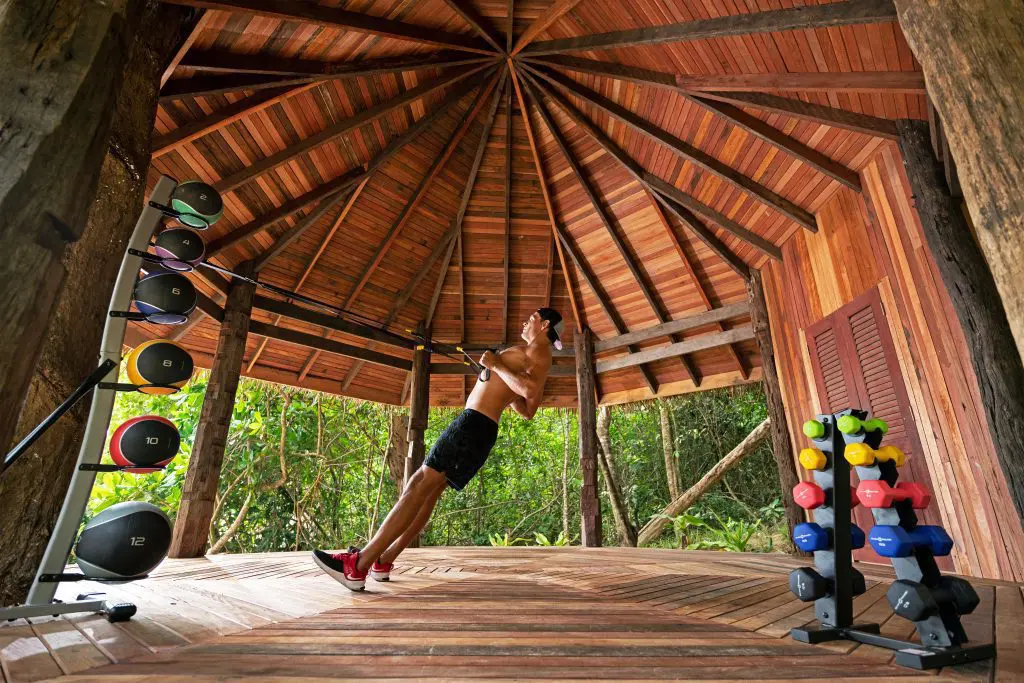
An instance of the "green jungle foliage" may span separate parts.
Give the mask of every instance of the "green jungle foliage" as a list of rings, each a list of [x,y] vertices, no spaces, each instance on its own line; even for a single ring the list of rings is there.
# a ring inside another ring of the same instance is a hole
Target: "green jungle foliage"
[[[398,491],[387,464],[392,414],[401,409],[243,379],[239,387],[221,478],[211,545],[224,552],[258,552],[341,547],[364,544],[396,500]],[[424,545],[563,545],[579,543],[579,492],[581,483],[577,451],[577,421],[575,411],[542,408],[530,422],[507,410],[502,420],[497,444],[484,468],[464,492],[446,491],[424,535]],[[668,523],[657,545],[738,551],[783,549],[785,532],[778,482],[769,439],[682,515]],[[767,416],[759,385],[690,394],[666,400],[674,435],[673,456],[684,492]],[[98,476],[86,518],[117,502],[147,500],[175,517],[208,378],[200,372],[180,393],[171,396],[119,395],[110,430],[131,417],[149,413],[167,417],[178,426],[183,440],[180,454],[165,471],[144,475],[109,473]],[[631,520],[638,529],[663,510],[669,499],[657,401],[612,407],[610,423],[611,459]],[[433,408],[426,436],[428,449],[459,411]],[[614,545],[616,532],[608,495],[602,490],[604,545]]]

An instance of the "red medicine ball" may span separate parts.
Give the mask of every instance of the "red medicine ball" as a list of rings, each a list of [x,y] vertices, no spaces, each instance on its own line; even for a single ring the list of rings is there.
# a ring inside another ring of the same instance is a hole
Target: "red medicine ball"
[[[110,451],[114,463],[123,467],[131,467],[130,472],[142,474],[154,472],[170,463],[178,452],[180,445],[180,436],[176,427],[171,421],[159,416],[150,415],[129,419],[118,427],[111,438]]]

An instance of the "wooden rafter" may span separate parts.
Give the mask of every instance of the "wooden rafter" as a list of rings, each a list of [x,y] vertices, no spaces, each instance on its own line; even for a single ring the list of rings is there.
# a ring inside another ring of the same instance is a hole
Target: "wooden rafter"
[[[185,39],[168,62],[161,75],[160,84],[161,88],[168,82],[179,64],[186,56],[197,39],[202,32],[209,24],[212,17],[211,13],[207,11],[203,11],[201,15],[195,21],[194,25]]]
[[[473,82],[468,82],[449,92],[443,100],[425,116],[415,123],[398,137],[389,142],[388,146],[363,168],[352,169],[338,178],[308,192],[293,200],[288,201],[271,211],[207,244],[207,255],[214,255],[265,229],[274,223],[300,210],[307,205],[364,180],[383,164],[396,154],[400,149],[413,140],[473,89],[477,85]]]
[[[614,118],[622,122],[648,138],[664,146],[701,169],[732,185],[751,198],[787,217],[812,232],[817,232],[817,224],[813,214],[710,155],[662,129],[651,124],[627,108],[601,95],[558,73],[546,70],[536,69],[536,73]]]
[[[449,87],[480,72],[487,64],[472,66],[458,67],[441,78],[427,82],[409,90],[397,97],[387,100],[362,111],[290,146],[225,177],[213,185],[220,193],[230,191],[271,170],[315,148],[376,120],[390,112],[403,107],[442,88]],[[478,79],[472,79],[468,82],[475,88]]]
[[[606,135],[556,92],[546,88],[534,78],[530,81],[542,92],[552,99],[600,146],[608,153],[636,180],[653,192],[663,201],[667,195],[673,202],[670,211],[678,216],[684,223],[734,270],[743,277],[748,271],[746,264],[740,259],[705,226],[690,213],[691,208],[698,210],[702,215],[711,216],[718,225],[751,244],[769,253],[765,246],[759,246],[764,240],[696,201],[671,184],[646,171],[615,144]],[[782,253],[771,244],[780,259]],[[746,238],[741,236],[744,232],[748,234]]]
[[[632,353],[622,356],[597,361],[596,367],[597,373],[602,373],[686,354],[717,347],[741,341],[753,339],[754,335],[753,329],[749,326],[743,326],[724,331],[704,335],[667,345]]]
[[[660,223],[663,227],[676,252],[685,271],[705,309],[709,311],[713,309],[713,305],[680,238],[666,216],[659,201],[646,187],[644,191]],[[749,373],[742,356],[734,345],[728,345],[728,350],[742,376],[746,378]],[[717,324],[719,330],[725,329],[722,323]],[[696,377],[694,381],[699,385],[700,377]]]
[[[163,135],[154,138],[152,145],[152,157],[156,158],[174,151],[186,144],[223,128],[233,123],[317,86],[317,82],[311,82],[300,86],[264,90],[219,109],[206,116],[181,126]]]
[[[557,126],[541,101],[534,96],[536,107],[542,119],[588,198],[592,207],[601,220],[608,234],[659,322],[665,322],[665,317],[660,303],[655,299],[629,250],[616,231],[610,216],[605,210],[594,189]],[[601,302],[620,335],[627,327],[609,300]],[[641,367],[640,369],[645,381],[652,393],[657,394],[658,383],[649,368]],[[591,274],[586,274],[588,283],[596,294],[603,291]],[[572,257],[577,263],[577,268],[582,264],[577,255]],[[571,244],[566,234],[565,238],[567,247]],[[573,253],[579,250],[571,249]],[[531,94],[527,85],[527,92]]]
[[[740,302],[701,313],[690,315],[671,322],[663,323],[646,329],[634,331],[617,337],[595,341],[595,352],[599,353],[624,347],[632,344],[661,339],[677,333],[705,326],[749,314],[750,308],[748,302]]]
[[[514,14],[514,0],[507,0],[506,38],[506,53],[510,53],[513,48],[513,36]]]
[[[486,61],[489,57],[470,55],[464,53],[445,51],[429,54],[418,54],[410,56],[387,57],[352,61],[328,62],[317,60],[292,58],[258,54],[244,54],[221,50],[208,50],[199,52],[193,51],[182,60],[181,66],[200,72],[261,74],[268,76],[306,76],[322,80],[339,79],[400,71],[408,71],[432,68],[447,68]]]
[[[354,206],[359,196],[368,183],[370,176],[366,176],[355,188],[333,222],[331,227],[313,255],[293,287],[293,291],[299,292],[323,255]],[[270,339],[264,337],[247,365],[247,372],[251,372],[256,365]],[[279,324],[284,315],[278,314],[274,321],[275,325]]]
[[[670,42],[681,42],[762,33],[897,21],[897,16],[892,0],[847,0],[849,1],[762,12],[739,14],[680,23],[538,42],[526,47],[522,54],[536,55],[580,51],[600,50]]]
[[[512,172],[512,138],[513,134],[512,113],[512,88],[508,87],[506,91],[506,127],[505,146],[504,211],[503,260],[503,284],[502,329],[501,338],[503,346],[508,343],[509,278],[510,264],[511,218],[512,201],[511,194]],[[510,15],[509,24],[508,39],[511,44],[511,19]],[[512,0],[509,0],[509,11],[512,11]]]
[[[542,12],[524,32],[511,50],[511,55],[516,55],[526,48],[536,37],[548,29],[552,24],[574,8],[582,0],[556,0],[553,5]]]
[[[468,24],[489,44],[498,52],[502,52],[502,47],[495,38],[489,20],[482,16],[477,11],[470,3],[465,0],[444,0],[446,4],[462,18]]]
[[[477,97],[475,102],[468,110],[440,153],[426,173],[421,182],[403,208],[399,217],[382,240],[376,252],[357,279],[355,284],[346,297],[342,307],[348,308],[360,294],[408,220],[412,217],[432,184],[471,126],[500,78],[496,74],[485,89]]]
[[[445,277],[456,240],[460,243],[460,294],[462,290],[461,236],[464,218],[475,185],[501,100],[502,89],[506,86],[507,72],[502,72],[489,110],[461,197],[459,206],[450,228],[441,238],[432,253],[422,265],[413,278],[399,294],[385,318],[384,325],[389,325],[398,315],[443,250],[447,247],[447,252],[438,277],[439,281],[430,305],[427,318],[432,318],[437,302],[441,285]],[[347,388],[362,369],[362,365],[356,362],[348,371],[342,383],[343,388]],[[464,336],[464,302],[462,302],[463,319],[462,323]]]
[[[513,68],[509,72],[520,108],[526,130],[528,141],[538,177],[542,196],[550,223],[552,238],[556,248],[562,272],[576,324],[576,331],[580,332],[583,319],[580,314],[580,309],[578,305],[559,236],[559,228],[551,200],[545,175],[540,158],[537,142],[534,136],[517,70]]]
[[[728,122],[767,142],[807,165],[857,191],[861,190],[860,178],[858,173],[734,105],[701,97],[697,94],[683,90],[676,85],[675,75],[636,67],[565,56],[556,55],[549,58],[536,59],[535,63],[603,77],[672,90],[685,99],[711,111]]]
[[[491,53],[487,46],[462,34],[456,34],[331,7],[295,0],[164,0],[168,3],[200,8],[256,14],[282,20],[307,22],[319,25],[442,47],[486,54]]]

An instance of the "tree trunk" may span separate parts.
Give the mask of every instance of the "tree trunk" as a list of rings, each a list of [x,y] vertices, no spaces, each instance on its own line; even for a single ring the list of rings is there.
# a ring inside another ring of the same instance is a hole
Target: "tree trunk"
[[[89,134],[54,128],[51,142],[66,148],[48,153],[46,164],[61,169],[61,189],[32,185],[30,175],[46,172],[34,167],[25,170],[23,181],[16,181],[16,166],[5,161],[0,187],[8,180],[29,183],[15,188],[22,198],[37,202],[34,211],[53,211],[75,227],[86,226],[81,238],[65,251],[62,266],[71,285],[60,290],[51,319],[45,309],[32,304],[31,316],[46,325],[46,337],[33,343],[40,349],[38,365],[31,355],[17,357],[23,370],[34,372],[17,420],[16,435],[20,438],[46,416],[95,368],[111,289],[143,202],[160,75],[168,57],[185,32],[191,13],[181,8],[154,3],[135,13],[124,24],[135,39],[130,53],[117,59],[104,58],[100,64],[104,79],[120,72],[109,64],[124,64],[124,81],[112,112],[106,111],[88,124],[103,127],[109,122],[109,135],[99,137],[98,181],[70,157],[94,143],[99,131]],[[23,599],[56,521],[75,463],[89,406],[88,398],[59,420],[0,480],[0,604],[12,604]],[[27,67],[30,71],[30,95],[47,81],[36,69],[53,72],[53,62],[19,66],[5,57],[0,93],[5,93],[7,84],[17,86]],[[76,94],[73,106],[79,115],[92,116],[92,94],[50,81],[55,90],[48,95]],[[56,200],[68,192],[89,211],[57,208]],[[16,295],[12,282],[28,282],[3,275],[0,299]],[[10,6],[0,23],[0,34],[6,36],[7,24],[21,11]],[[9,36],[0,40],[0,55],[17,43]],[[7,199],[1,199],[0,233],[6,224]],[[15,2],[41,10],[57,2]],[[0,113],[13,100],[0,94]],[[5,339],[17,336],[14,327],[5,327]],[[13,252],[4,247],[4,262],[10,265]],[[59,3],[83,8],[99,3]],[[14,136],[3,123],[3,138]],[[9,432],[0,442],[6,446],[11,440]],[[55,100],[50,110],[65,105]],[[13,427],[13,418],[0,421]],[[94,82],[83,88],[98,88]],[[0,154],[6,160],[6,148]]]
[[[667,484],[671,500],[677,498],[680,493],[679,471],[676,463],[674,446],[675,442],[669,416],[669,409],[667,403],[662,400],[657,400],[660,419],[660,428],[663,450]]]
[[[169,557],[202,557],[206,548],[225,449],[238,385],[249,325],[255,286],[241,280],[233,280],[226,302],[216,351],[211,369],[173,533]],[[252,275],[252,262],[245,262],[238,269],[242,274]]]
[[[584,328],[575,338],[575,351],[579,413],[579,453],[582,481],[580,501],[582,545],[586,547],[601,547],[601,520],[600,499],[598,495],[597,468],[596,401],[596,378],[592,334],[589,328]]]
[[[781,498],[786,515],[788,538],[792,536],[792,530],[806,519],[804,512],[796,503],[791,492],[799,481],[786,419],[786,412],[782,397],[770,328],[770,323],[760,270],[751,269],[747,287],[752,323],[762,362],[762,382],[771,425],[772,449],[777,468],[781,492]]]
[[[569,423],[569,415],[566,411],[563,433],[563,457],[561,482],[562,486],[562,522],[564,538],[571,539],[569,492],[568,482],[570,447],[569,440],[570,431],[568,427]]]
[[[1024,36],[1024,2],[1000,0],[896,0],[901,27],[924,72],[930,98],[939,114],[956,166],[962,191],[1015,340],[1018,356],[1024,358],[1024,224],[1024,205],[1020,194],[1024,184]],[[1018,510],[1024,493],[1017,491]]]
[[[402,492],[404,484],[404,464],[408,451],[408,416],[396,410],[390,414],[389,421],[390,441],[386,461],[389,474],[398,495]]]
[[[620,546],[636,547],[637,541],[637,531],[629,519],[628,508],[621,494],[621,490],[615,477],[609,431],[610,413],[608,406],[602,406],[599,410],[597,421],[597,434],[599,443],[598,460],[604,479],[605,487],[610,499]]]
[[[677,498],[673,500],[662,510],[661,515],[676,517],[684,512],[746,457],[753,453],[763,440],[769,436],[771,419],[767,418],[712,468],[693,486]],[[669,521],[661,516],[652,518],[641,530],[638,541],[640,545],[646,545],[657,539]]]
[[[898,125],[901,150],[923,231],[967,340],[967,347],[978,384],[992,442],[1019,515],[1024,520],[1024,366],[1014,347],[1011,331],[993,279],[958,202],[949,194],[942,168],[933,155],[926,122],[900,121]]]

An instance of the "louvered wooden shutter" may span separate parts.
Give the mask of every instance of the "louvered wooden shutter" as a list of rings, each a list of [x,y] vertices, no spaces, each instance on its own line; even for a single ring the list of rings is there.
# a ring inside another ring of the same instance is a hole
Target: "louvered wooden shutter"
[[[931,489],[931,476],[923,459],[918,433],[885,314],[877,289],[873,289],[807,329],[808,346],[821,406],[824,412],[837,412],[849,407],[869,409],[873,415],[885,419],[890,428],[883,443],[896,446],[907,454],[909,460],[900,473],[901,480],[921,482]],[[926,524],[941,524],[939,515],[934,504],[927,510],[918,511],[919,522]],[[874,523],[868,510],[859,508],[854,511],[855,522],[867,531]],[[874,562],[889,562],[868,548],[854,553],[855,559]],[[939,565],[946,570],[953,569],[950,558],[939,558]]]

